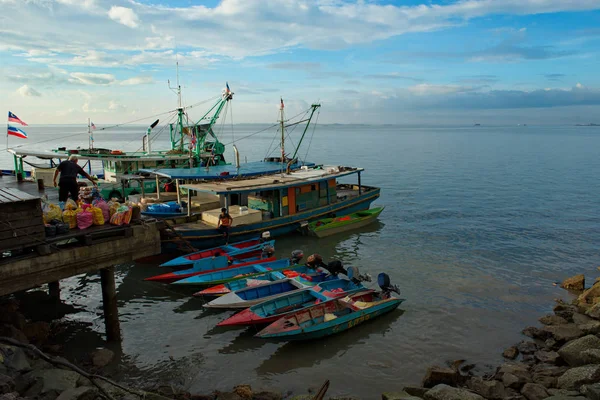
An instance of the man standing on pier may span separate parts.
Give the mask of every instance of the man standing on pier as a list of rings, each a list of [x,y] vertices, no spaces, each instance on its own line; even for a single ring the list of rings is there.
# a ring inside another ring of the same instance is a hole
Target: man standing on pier
[[[53,179],[55,188],[57,185],[57,176],[60,171],[60,179],[58,183],[59,189],[59,201],[63,202],[67,200],[70,194],[73,200],[77,201],[79,194],[79,187],[77,183],[77,175],[80,174],[82,175],[92,182],[95,187],[97,187],[97,183],[93,180],[91,176],[82,169],[78,164],[78,158],[72,154],[68,160],[62,161],[55,171]]]

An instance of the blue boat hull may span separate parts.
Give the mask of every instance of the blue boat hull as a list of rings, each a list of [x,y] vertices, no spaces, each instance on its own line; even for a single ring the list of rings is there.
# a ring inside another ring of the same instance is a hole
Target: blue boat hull
[[[292,233],[298,231],[301,222],[314,220],[325,217],[331,213],[335,213],[338,216],[348,215],[358,211],[369,209],[372,202],[376,200],[380,195],[380,188],[372,188],[372,189],[356,197],[325,206],[288,216],[246,225],[235,226],[230,229],[230,240],[240,241],[257,237],[261,232],[268,231],[272,237],[280,236]],[[223,234],[216,229],[203,230],[192,230],[180,231],[181,236],[188,241],[195,247],[200,249],[217,246],[224,243]],[[163,251],[176,250],[178,241],[163,241]]]

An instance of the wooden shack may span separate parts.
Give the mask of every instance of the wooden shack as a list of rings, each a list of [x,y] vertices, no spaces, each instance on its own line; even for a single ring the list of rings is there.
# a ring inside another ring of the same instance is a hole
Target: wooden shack
[[[34,247],[44,243],[45,239],[45,229],[40,197],[34,196],[13,188],[0,188],[0,251],[4,251],[17,250],[30,247]]]

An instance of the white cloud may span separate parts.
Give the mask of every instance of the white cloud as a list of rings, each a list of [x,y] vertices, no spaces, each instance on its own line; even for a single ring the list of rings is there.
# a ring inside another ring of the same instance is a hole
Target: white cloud
[[[114,75],[110,74],[88,73],[77,72],[69,74],[72,78],[68,80],[73,83],[79,83],[87,85],[108,85],[114,83],[116,80]]]
[[[41,93],[27,85],[24,85],[15,91],[23,97],[40,97]]]
[[[117,6],[113,6],[108,12],[108,16],[113,20],[131,28],[135,28],[138,26],[139,22],[138,16],[136,14],[133,9],[124,7]]]
[[[109,104],[108,109],[114,111],[119,110],[123,110],[127,108],[126,106],[119,104],[114,101],[110,101]]]
[[[423,83],[421,84],[415,85],[407,89],[412,93],[419,96],[428,95],[426,96],[435,95],[444,95],[456,93],[460,93],[469,92],[475,90],[475,88],[467,86],[453,85],[439,85]]]
[[[140,77],[134,77],[120,82],[120,85],[128,86],[129,85],[137,85],[153,83],[154,82],[152,78],[153,77],[142,76],[138,76]]]

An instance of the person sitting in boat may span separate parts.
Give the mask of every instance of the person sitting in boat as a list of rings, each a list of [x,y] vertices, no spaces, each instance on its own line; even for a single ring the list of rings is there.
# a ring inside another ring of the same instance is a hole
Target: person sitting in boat
[[[92,182],[97,189],[97,184],[89,174],[84,171],[82,167],[78,165],[78,157],[72,154],[67,160],[61,162],[56,169],[54,174],[53,181],[55,188],[57,185],[57,177],[60,172],[60,178],[58,183],[59,189],[59,201],[64,202],[68,199],[69,194],[74,201],[77,201],[79,196],[79,187],[77,183],[77,175],[82,175]]]
[[[227,238],[226,239],[226,244],[228,243],[229,239],[229,230],[233,222],[233,218],[229,215],[226,208],[222,208],[219,217],[217,228],[219,231],[223,232],[223,237]]]
[[[318,254],[315,253],[308,257],[307,260],[306,266],[312,269],[322,268],[326,270],[330,275],[335,276],[342,274],[348,276],[348,271],[344,267],[341,261],[337,260],[333,260],[327,264],[324,263],[322,257]],[[351,280],[355,283],[359,283],[359,281],[355,276]]]

